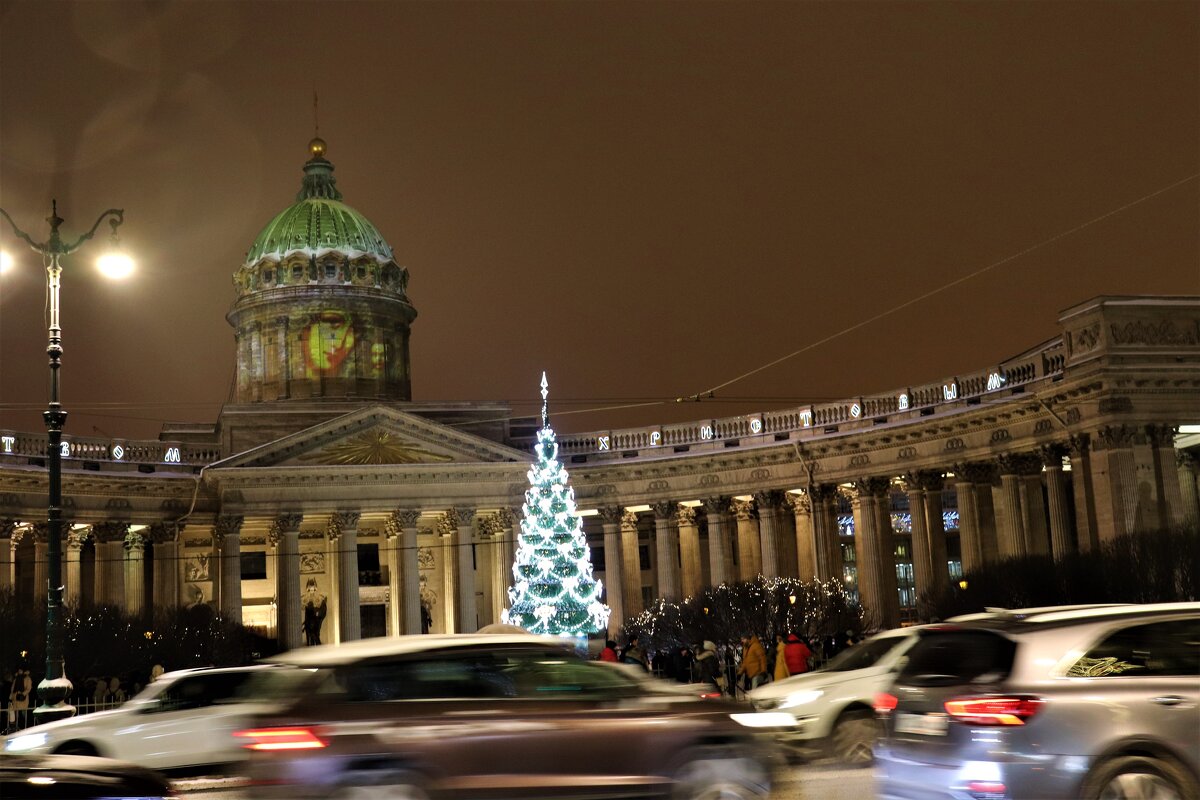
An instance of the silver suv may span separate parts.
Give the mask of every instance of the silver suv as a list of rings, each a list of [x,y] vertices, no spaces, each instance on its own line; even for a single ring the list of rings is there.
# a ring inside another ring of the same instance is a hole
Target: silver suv
[[[925,627],[889,690],[876,696],[875,707],[883,721],[883,735],[877,746],[881,797],[891,800],[1011,800],[1056,798],[1186,800],[1200,796],[1200,602],[993,615],[974,621]]]

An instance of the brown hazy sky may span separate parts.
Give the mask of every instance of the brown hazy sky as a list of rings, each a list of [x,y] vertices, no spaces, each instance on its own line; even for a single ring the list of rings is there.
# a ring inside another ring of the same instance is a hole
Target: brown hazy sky
[[[1200,115],[1200,3],[1138,2],[806,3],[0,2],[0,202],[26,229],[43,236],[51,196],[77,233],[110,205],[126,209],[125,242],[141,261],[136,279],[113,285],[94,276],[87,250],[72,262],[63,281],[67,434],[152,437],[164,419],[212,421],[228,394],[234,359],[231,276],[263,224],[294,199],[313,126],[312,90],[320,92],[320,127],[346,201],[374,222],[411,272],[413,387],[416,400],[535,399],[540,369],[549,370],[558,411],[635,398],[671,398],[703,390],[1182,180],[1171,190],[727,389],[722,401],[555,418],[568,431],[727,415],[761,408],[882,391],[985,367],[1054,336],[1057,311],[1100,293],[1200,293],[1200,179]],[[0,280],[0,428],[39,430],[46,397],[44,271],[4,228],[0,240],[19,260]]]

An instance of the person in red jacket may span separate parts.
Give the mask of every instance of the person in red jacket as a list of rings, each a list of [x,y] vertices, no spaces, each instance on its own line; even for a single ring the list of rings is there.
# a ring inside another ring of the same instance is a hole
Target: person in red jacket
[[[607,640],[604,647],[599,656],[599,660],[607,662],[617,663],[619,660],[616,650],[616,643],[612,640]]]
[[[797,675],[808,671],[808,661],[812,654],[811,650],[803,640],[795,633],[790,633],[785,641],[784,654],[788,670],[791,675]]]

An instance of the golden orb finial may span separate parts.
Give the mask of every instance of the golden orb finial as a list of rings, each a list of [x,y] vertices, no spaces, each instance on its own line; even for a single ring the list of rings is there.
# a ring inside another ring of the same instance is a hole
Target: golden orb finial
[[[314,137],[309,144],[309,149],[313,158],[321,158],[325,155],[327,148],[326,142],[322,139],[318,137]]]

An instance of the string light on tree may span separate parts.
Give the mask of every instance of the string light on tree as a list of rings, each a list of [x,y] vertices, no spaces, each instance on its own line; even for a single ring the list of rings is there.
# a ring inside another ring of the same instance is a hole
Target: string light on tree
[[[510,607],[501,616],[505,623],[518,625],[534,633],[579,636],[607,629],[610,610],[601,600],[602,583],[594,578],[590,555],[567,471],[559,460],[556,436],[548,421],[548,382],[544,372],[541,379],[542,409],[542,427],[538,433],[535,461],[528,473],[530,486],[525,495],[518,549],[513,566],[514,585],[508,589]]]

